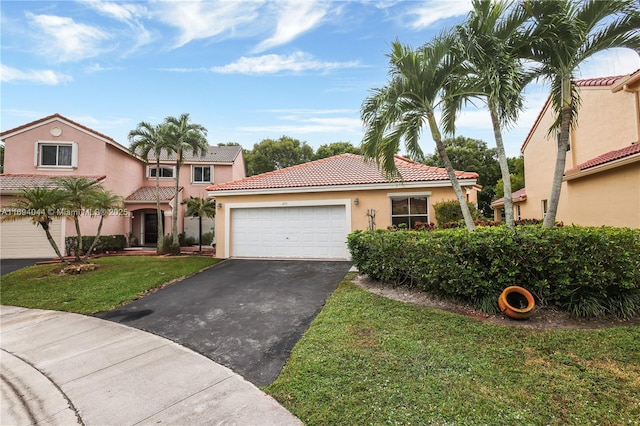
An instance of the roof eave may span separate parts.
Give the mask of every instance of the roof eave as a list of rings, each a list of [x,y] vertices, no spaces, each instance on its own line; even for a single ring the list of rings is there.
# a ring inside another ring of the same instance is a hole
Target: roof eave
[[[640,153],[637,153],[630,156],[624,157],[619,159],[595,166],[587,168],[583,170],[575,170],[568,174],[563,177],[563,181],[568,181],[580,178],[605,171],[613,169],[633,163],[640,162]]]
[[[293,187],[273,188],[222,190],[207,190],[209,196],[214,197],[244,195],[290,194],[295,193],[336,192],[375,190],[404,189],[409,188],[446,187],[452,186],[450,180],[443,180],[441,181],[400,182],[389,183],[367,184],[359,184],[335,186],[325,186]],[[476,179],[459,179],[460,186],[472,186],[476,184]]]

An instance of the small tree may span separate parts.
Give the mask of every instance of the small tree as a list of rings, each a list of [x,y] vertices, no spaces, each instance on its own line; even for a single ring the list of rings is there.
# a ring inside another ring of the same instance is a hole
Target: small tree
[[[75,261],[80,263],[83,250],[82,232],[80,228],[79,219],[83,212],[91,208],[92,199],[102,188],[98,180],[81,177],[73,177],[56,178],[56,182],[62,190],[66,193],[65,206],[66,216],[71,217],[75,224],[76,236]]]
[[[122,204],[122,198],[103,188],[93,194],[90,201],[93,213],[94,212],[100,215],[100,221],[98,226],[97,233],[91,245],[87,251],[83,260],[86,262],[89,256],[98,242],[101,234],[101,230],[103,225],[104,217],[107,216],[110,209],[119,208]]]
[[[8,208],[10,213],[3,216],[1,221],[16,221],[29,217],[34,225],[39,226],[43,229],[50,244],[61,262],[68,263],[65,259],[50,232],[50,225],[55,217],[61,217],[61,210],[65,208],[67,201],[68,194],[58,188],[36,187],[31,188],[23,188],[19,197]]]
[[[211,198],[202,198],[189,196],[191,197],[182,201],[182,204],[186,204],[187,207],[186,212],[186,216],[198,217],[199,227],[199,252],[202,252],[202,217],[214,218],[215,214],[215,200]]]

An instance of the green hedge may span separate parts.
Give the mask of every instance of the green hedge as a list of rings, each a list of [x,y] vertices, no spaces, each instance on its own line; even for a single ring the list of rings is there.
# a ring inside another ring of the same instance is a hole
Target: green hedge
[[[127,247],[127,240],[125,235],[101,235],[98,242],[94,248],[93,253],[94,254],[104,253],[108,251],[120,251]],[[68,256],[72,255],[75,251],[77,246],[77,236],[65,237],[65,251]],[[95,238],[95,236],[82,236],[83,249],[87,251]],[[80,254],[84,256],[84,253]]]
[[[640,230],[612,228],[558,227],[549,229],[538,226],[521,226],[512,230],[505,227],[493,227],[479,228],[472,234],[462,229],[428,231],[381,230],[371,231],[357,231],[348,236],[348,243],[354,264],[360,271],[373,279],[396,285],[404,284],[469,303],[487,312],[498,312],[497,298],[506,286],[519,285],[531,291],[540,305],[557,305],[574,316],[587,317],[611,314],[623,317],[640,316]]]

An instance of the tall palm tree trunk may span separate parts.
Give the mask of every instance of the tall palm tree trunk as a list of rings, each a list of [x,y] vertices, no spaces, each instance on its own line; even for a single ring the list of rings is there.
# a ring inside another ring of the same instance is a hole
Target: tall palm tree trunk
[[[557,154],[553,180],[552,183],[551,193],[549,198],[547,212],[543,221],[543,227],[552,228],[555,224],[558,208],[562,185],[562,177],[563,179],[566,163],[566,156],[568,147],[570,123],[572,111],[571,106],[563,106],[562,111],[561,131],[557,143]]]
[[[199,220],[199,252],[203,251],[202,250],[202,218],[199,214],[198,218]]]
[[[159,155],[156,161],[156,197],[157,219],[157,240],[156,244],[157,250],[157,255],[164,254],[164,233],[163,218],[162,211],[160,205],[159,183],[160,163]]]
[[[463,193],[451,162],[446,152],[435,118],[433,114],[429,114],[428,117],[429,124],[433,139],[436,145],[437,150],[442,160],[452,185],[455,194],[460,205],[463,217],[468,231],[471,232],[475,230],[475,224],[468,207],[467,200]]]
[[[81,255],[83,251],[83,243],[80,228],[78,214],[80,213],[76,211],[77,212],[72,212],[74,224],[75,224],[76,236],[76,247],[74,255],[75,255],[75,262],[80,262],[81,258]]]
[[[182,164],[181,157],[182,153],[180,150],[177,154],[176,169],[175,188],[173,204],[172,217],[173,246],[179,246],[179,242],[178,227],[177,223],[178,221],[178,208],[179,186],[179,177],[181,162]]]
[[[494,108],[490,108],[490,112],[493,128],[500,168],[504,186],[504,199],[505,221],[509,228],[514,228],[515,225],[514,220],[513,207],[512,190],[508,165],[504,147],[500,124],[497,113]]]

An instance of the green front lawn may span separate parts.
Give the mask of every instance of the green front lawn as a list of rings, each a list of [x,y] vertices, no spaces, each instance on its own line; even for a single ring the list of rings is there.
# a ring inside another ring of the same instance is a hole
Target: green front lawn
[[[0,300],[2,304],[35,308],[67,311],[88,314],[112,309],[137,298],[144,292],[176,279],[190,275],[219,261],[209,257],[166,257],[125,256],[121,257],[106,257],[93,261],[100,267],[96,271],[86,272],[79,275],[61,276],[55,272],[62,264],[32,266],[3,276],[0,280]]]
[[[540,330],[488,324],[479,320],[430,308],[415,306],[373,295],[345,280],[340,285],[294,350],[280,377],[264,390],[276,398],[307,425],[423,424],[492,425],[638,424],[640,417],[640,327],[622,327],[594,330]]]

